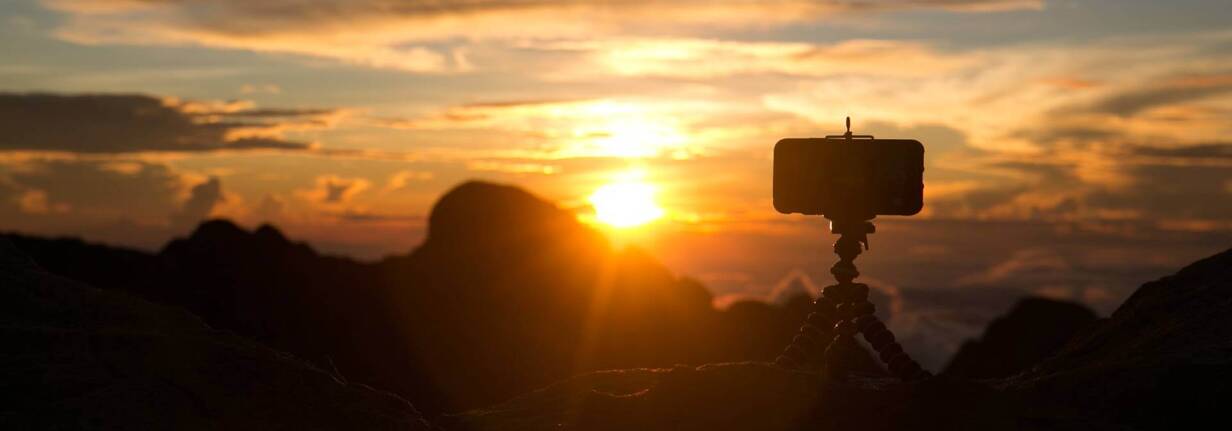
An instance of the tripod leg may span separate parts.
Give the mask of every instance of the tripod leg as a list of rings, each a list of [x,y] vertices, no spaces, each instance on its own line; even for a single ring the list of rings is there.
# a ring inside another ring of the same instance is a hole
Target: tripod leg
[[[823,354],[828,347],[833,336],[833,328],[837,319],[834,301],[823,295],[813,302],[813,311],[807,316],[805,324],[801,326],[797,334],[792,341],[776,359],[775,363],[786,368],[801,369],[806,368],[812,360]]]
[[[855,328],[862,333],[865,339],[873,348],[881,360],[894,375],[905,381],[912,381],[931,377],[931,374],[921,368],[919,364],[907,355],[888,328],[874,315],[874,305],[865,300],[856,305],[859,316],[854,321]]]
[[[869,289],[867,285],[858,283],[841,283],[825,288],[826,293],[840,302],[835,311],[841,321],[834,328],[839,337],[846,335],[851,336],[858,332],[863,333],[865,340],[872,346],[880,360],[885,364],[892,374],[905,381],[917,380],[931,376],[907,355],[888,328],[874,315],[875,307],[868,299]],[[832,359],[827,356],[827,361]]]
[[[852,320],[848,318],[844,318],[835,324],[834,329],[835,334],[825,353],[825,373],[832,378],[842,378],[851,369],[847,350],[857,347],[853,336],[857,331]]]

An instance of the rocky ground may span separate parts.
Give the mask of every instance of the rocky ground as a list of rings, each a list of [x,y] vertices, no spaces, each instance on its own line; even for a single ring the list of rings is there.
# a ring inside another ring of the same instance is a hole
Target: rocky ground
[[[0,239],[0,365],[0,429],[379,429],[422,430],[429,428],[412,405],[390,394],[359,385],[350,384],[321,369],[243,338],[212,330],[189,312],[154,304],[117,292],[103,291],[46,273],[5,241]]]
[[[1066,344],[1058,354],[1008,378],[975,380],[944,375],[927,381],[909,384],[869,377],[834,378],[788,371],[762,363],[731,363],[669,369],[607,371],[582,375],[490,408],[467,412],[439,425],[457,430],[751,430],[1059,429],[1170,429],[1180,427],[1221,427],[1227,416],[1221,407],[1232,393],[1232,254],[1232,249],[1188,266],[1177,274],[1144,285],[1109,318],[1096,322]],[[989,345],[1008,345],[1002,338],[1018,331],[991,331],[979,342]],[[965,359],[973,362],[996,360],[988,357]]]

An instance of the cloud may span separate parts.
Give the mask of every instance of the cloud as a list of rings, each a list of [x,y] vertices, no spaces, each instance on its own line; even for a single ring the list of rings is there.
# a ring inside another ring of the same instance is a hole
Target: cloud
[[[1021,250],[1014,253],[1009,259],[991,266],[979,272],[968,275],[956,281],[957,285],[966,287],[979,285],[990,286],[1013,284],[1024,284],[1023,280],[1030,279],[1036,281],[1043,279],[1050,280],[1054,278],[1072,276],[1071,265],[1054,250],[1038,248]],[[1055,282],[1043,282],[1038,285],[1052,284]]]
[[[1040,0],[890,0],[844,1],[835,0],[721,1],[686,0],[678,1],[629,0],[617,3],[584,0],[510,1],[472,1],[461,2],[360,0],[342,1],[284,0],[254,2],[241,0],[136,2],[129,0],[46,0],[45,5],[68,16],[56,33],[62,39],[78,43],[202,45],[211,47],[287,53],[328,58],[354,64],[424,73],[468,72],[472,66],[462,49],[439,42],[476,41],[517,41],[529,39],[567,39],[582,40],[621,35],[680,33],[710,28],[757,27],[819,18],[838,14],[920,9],[937,9],[972,12],[1043,7]]]
[[[1209,227],[1227,229],[1232,216],[1232,201],[1226,193],[1225,184],[1232,180],[1232,165],[1218,166],[1192,166],[1180,165],[1136,164],[1126,168],[1128,177],[1132,179],[1130,186],[1123,189],[1109,189],[1093,191],[1087,198],[1089,204],[1096,207],[1134,212],[1147,221],[1187,221],[1191,223],[1198,220],[1221,221]]]
[[[306,150],[309,144],[282,139],[281,134],[287,131],[329,126],[337,111],[323,110],[257,109],[245,102],[185,101],[141,95],[85,94],[66,95],[0,93],[0,151],[28,151],[106,154],[146,152],[193,152],[264,149],[283,150]]]
[[[277,196],[270,194],[265,194],[261,199],[253,210],[254,216],[258,218],[260,222],[268,222],[278,220],[282,218],[286,209],[287,205],[285,200]]]
[[[21,202],[23,191],[20,185],[14,184],[5,177],[0,177],[0,215],[3,215],[6,220],[12,220],[16,217],[28,212],[23,209]]]
[[[368,180],[361,178],[345,178],[334,175],[317,176],[314,188],[299,191],[300,195],[314,202],[332,205],[347,203],[356,195],[369,188],[371,184]]]
[[[478,172],[497,172],[515,174],[535,174],[550,175],[558,173],[562,170],[560,166],[529,161],[476,160],[467,162],[466,167],[469,171]]]
[[[386,192],[401,190],[407,188],[411,182],[422,181],[429,181],[433,179],[435,175],[431,172],[421,171],[401,170],[391,175],[385,187]]]
[[[937,74],[969,64],[972,58],[938,52],[919,42],[887,40],[853,39],[830,44],[794,42],[748,42],[707,39],[660,39],[613,39],[596,41],[540,44],[539,49],[561,49],[587,52],[593,64],[616,75],[698,79],[755,74],[778,74],[805,77],[829,76],[854,73],[893,76],[921,76]],[[555,73],[556,78],[578,79],[595,74],[595,67],[587,63],[570,71]],[[913,67],[899,67],[910,63]]]
[[[240,93],[245,95],[252,94],[278,94],[282,93],[282,89],[279,85],[271,84],[258,85],[256,84],[245,84],[240,87]]]
[[[138,160],[39,159],[0,160],[0,216],[4,221],[4,228],[36,233],[43,232],[59,235],[87,235],[121,243],[154,246],[214,211],[223,200],[221,184],[217,178],[203,180],[196,176],[172,170],[168,165]]]
[[[10,181],[26,190],[37,190],[45,195],[45,201],[50,205],[65,205],[76,215],[93,215],[105,218],[124,216],[164,218],[178,208],[178,197],[184,186],[184,178],[173,172],[165,165],[140,162],[133,162],[134,168],[116,168],[112,163],[91,161],[54,160],[10,165],[7,170]]]
[[[1156,157],[1160,160],[1167,160],[1180,159],[1191,160],[1198,162],[1205,160],[1227,160],[1232,159],[1232,143],[1208,143],[1172,148],[1164,148],[1145,146],[1137,146],[1132,148],[1133,152],[1137,155],[1149,157]]]
[[[403,214],[379,213],[366,210],[350,209],[332,214],[339,221],[355,223],[389,223],[404,224],[407,222],[422,222],[426,221],[426,216],[418,214]]]
[[[1198,143],[1163,147],[1139,144],[1126,144],[1118,149],[1118,154],[1112,155],[1126,165],[1145,166],[1165,166],[1201,168],[1221,168],[1227,170],[1232,170],[1232,143],[1220,142],[1212,143]]]
[[[462,104],[448,107],[436,113],[414,118],[369,118],[371,122],[378,126],[409,130],[437,130],[467,128],[486,128],[521,120],[525,129],[530,127],[524,119],[530,117],[564,116],[580,110],[585,106],[599,101],[580,99],[532,99],[530,100],[507,100]]]
[[[209,217],[214,208],[225,200],[222,189],[221,182],[218,177],[211,177],[207,180],[192,187],[188,198],[179,212],[173,215],[173,223],[179,226],[192,226]]]
[[[1201,143],[1166,148],[1133,144],[1093,145],[1085,147],[1068,144],[1039,154],[1032,160],[1021,158],[989,157],[980,165],[991,180],[962,182],[943,193],[935,192],[927,196],[930,216],[952,218],[1033,220],[1055,222],[1121,222],[1132,221],[1155,224],[1165,228],[1203,231],[1232,230],[1232,200],[1227,199],[1225,185],[1232,180],[1232,144]]]
[[[1112,95],[1098,102],[1091,110],[1124,117],[1128,117],[1153,108],[1198,100],[1232,92],[1232,72],[1212,74],[1182,75],[1166,81],[1161,84],[1149,85],[1144,88],[1137,88]]]
[[[361,189],[366,187],[361,182],[355,181],[330,180],[323,185],[325,192],[322,201],[329,203],[339,203],[344,201],[356,193]]]

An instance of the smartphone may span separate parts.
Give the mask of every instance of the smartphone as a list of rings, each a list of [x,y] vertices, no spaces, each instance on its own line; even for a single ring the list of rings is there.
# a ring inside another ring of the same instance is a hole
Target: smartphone
[[[812,215],[823,215],[830,219],[859,217],[863,221],[878,215],[915,215],[923,208],[924,147],[919,141],[899,139],[848,139],[831,137],[827,138],[790,138],[781,140],[775,145],[773,161],[773,203],[776,210],[785,214],[797,213]]]

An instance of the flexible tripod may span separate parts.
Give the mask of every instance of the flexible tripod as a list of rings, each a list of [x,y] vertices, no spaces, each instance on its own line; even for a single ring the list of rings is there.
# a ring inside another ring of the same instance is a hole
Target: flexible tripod
[[[874,305],[868,301],[869,287],[864,284],[851,282],[860,274],[852,261],[868,246],[867,235],[876,232],[870,217],[843,217],[830,221],[831,232],[841,235],[834,245],[834,251],[841,259],[829,269],[838,283],[824,288],[821,295],[813,302],[813,309],[795,337],[775,361],[780,366],[797,369],[820,363],[828,375],[839,376],[845,372],[844,366],[839,359],[838,346],[849,343],[857,332],[862,334],[892,374],[905,381],[913,381],[931,377],[931,373],[922,369],[919,364],[908,356],[885,325],[874,314]]]

